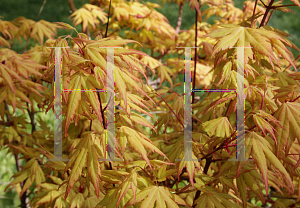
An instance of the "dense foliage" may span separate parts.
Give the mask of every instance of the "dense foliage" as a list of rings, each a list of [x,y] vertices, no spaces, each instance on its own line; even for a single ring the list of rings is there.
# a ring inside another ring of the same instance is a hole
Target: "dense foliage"
[[[299,56],[295,59],[290,49],[300,50],[289,38],[289,34],[278,29],[267,25],[274,10],[290,12],[289,6],[300,6],[299,0],[292,0],[292,5],[283,6],[281,1],[245,1],[243,10],[236,8],[231,0],[219,1],[175,0],[179,7],[177,26],[173,28],[165,17],[155,9],[160,5],[147,2],[118,0],[114,1],[93,0],[77,9],[72,0],[68,0],[73,26],[62,22],[50,22],[19,17],[12,21],[0,20],[0,147],[15,156],[17,172],[5,191],[15,188],[21,198],[21,207],[171,207],[269,207],[296,207],[300,205],[300,130],[300,107]],[[107,112],[107,94],[103,92],[62,91],[63,133],[63,158],[70,161],[52,161],[54,149],[54,93],[55,47],[62,47],[62,89],[107,89],[107,49],[99,47],[113,47],[122,46],[114,51],[116,157],[123,161],[98,161],[106,158]],[[192,93],[192,157],[201,161],[177,161],[184,158],[184,112],[185,98],[182,93],[184,85],[185,52],[181,47],[200,47],[192,51],[192,89],[237,89],[237,69],[240,63],[237,59],[237,48],[244,46],[245,86],[245,157],[254,161],[228,161],[236,157],[236,124],[237,98],[235,92],[222,92]],[[183,4],[188,4],[196,13],[196,23],[188,30],[180,30]],[[14,40],[25,41],[24,51],[20,54],[11,49]],[[70,35],[56,37],[58,27],[70,31]],[[217,19],[212,25],[202,20],[214,15]],[[25,50],[30,40],[38,43],[29,50]],[[81,25],[80,33],[75,27]]]

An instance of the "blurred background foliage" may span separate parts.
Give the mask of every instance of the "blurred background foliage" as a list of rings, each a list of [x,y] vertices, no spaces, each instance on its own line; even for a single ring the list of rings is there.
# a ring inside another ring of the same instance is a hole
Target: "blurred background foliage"
[[[11,208],[16,207],[21,203],[15,190],[5,193],[4,190],[7,185],[10,181],[13,174],[17,171],[14,156],[7,152],[7,148],[0,151],[0,162],[1,166],[0,171],[0,208]],[[20,1],[14,0],[0,0],[0,14],[3,20],[11,21],[18,17],[23,16],[29,19],[35,20],[43,3],[43,0],[24,0]],[[295,13],[286,13],[279,11],[274,12],[268,25],[275,27],[290,34],[293,38],[289,38],[300,48],[300,35],[299,31],[300,21],[300,7],[290,7]],[[72,25],[72,21],[67,17],[71,14],[67,0],[48,0],[45,5],[43,10],[39,17],[39,20],[43,19],[50,22],[64,22]],[[170,3],[166,2],[164,6],[157,9],[160,12],[168,19],[171,24],[175,29],[177,22],[179,7],[176,3]],[[184,5],[183,10],[181,30],[187,30],[195,23],[195,11],[190,9],[188,4]],[[54,119],[52,110],[46,114],[43,112],[37,114],[34,116],[39,116],[49,124],[49,126],[53,126]],[[13,46],[13,50],[19,53],[22,53],[26,40],[21,45],[17,40]],[[76,8],[79,8],[90,1],[87,0],[74,0]],[[58,29],[58,36],[70,34],[69,33],[71,31]],[[241,9],[243,8],[243,0],[234,0],[237,7]],[[162,0],[151,0],[148,2],[156,3],[162,5]],[[212,17],[208,19],[208,23],[213,24],[215,19]],[[34,46],[34,42],[32,41],[28,44],[27,49]],[[284,0],[282,4],[291,4],[291,0]],[[16,115],[22,115],[21,110],[17,110]],[[76,29],[81,32],[81,26],[77,25]],[[298,55],[295,50],[292,50],[294,57]],[[183,82],[183,76],[180,76],[178,81]],[[183,89],[176,89],[179,93],[183,93]],[[251,202],[259,206],[261,202]],[[29,124],[28,132],[29,134],[31,128]],[[150,51],[144,51],[147,53],[150,55]],[[162,84],[167,86],[170,84],[168,83]],[[27,117],[29,115],[23,115]],[[166,130],[170,131],[171,129]]]
[[[35,20],[42,4],[43,4],[43,0],[24,0],[20,1],[12,0],[0,0],[0,16],[2,16],[4,20],[11,21],[20,16]],[[291,12],[287,13],[275,10],[268,24],[269,25],[289,33],[294,38],[293,42],[300,48],[300,35],[299,31],[300,19],[300,7],[288,7],[296,13],[294,14]],[[45,5],[43,10],[39,17],[39,21],[41,19],[52,22],[64,22],[72,25],[72,21],[67,17],[71,14],[67,0],[48,0]],[[166,2],[164,7],[158,8],[157,10],[167,17],[171,25],[175,28],[177,22],[179,7],[176,3],[172,3]],[[190,9],[188,4],[184,4],[183,10],[181,30],[187,30],[195,23],[195,11]],[[88,0],[74,0],[74,3],[77,9],[89,2]],[[237,8],[242,9],[244,0],[233,0]],[[66,35],[69,31],[58,29],[58,35]],[[147,2],[156,3],[162,5],[162,0],[151,0]],[[287,5],[293,3],[289,0],[284,0],[282,5]],[[209,17],[208,22],[212,24],[214,21],[214,17]],[[81,30],[81,26],[79,24],[75,29]],[[23,48],[25,45],[19,45],[19,48]],[[293,49],[294,56],[298,54]]]

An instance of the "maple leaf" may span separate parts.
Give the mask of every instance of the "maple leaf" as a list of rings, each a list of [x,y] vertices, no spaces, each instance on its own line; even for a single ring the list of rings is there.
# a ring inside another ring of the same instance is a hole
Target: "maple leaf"
[[[227,117],[221,117],[216,119],[215,119],[202,123],[203,129],[206,133],[207,132],[210,137],[215,136],[225,138],[225,137],[229,137],[232,133],[233,130],[231,125]]]
[[[68,169],[72,167],[71,173],[68,180],[68,183],[65,194],[65,198],[68,198],[67,197],[75,183],[78,179],[82,172],[83,168],[87,165],[88,176],[89,176],[95,188],[97,197],[99,197],[99,193],[100,189],[99,187],[100,179],[99,177],[101,173],[100,171],[100,167],[98,159],[98,153],[94,140],[96,140],[95,135],[90,132],[88,132],[79,142],[76,146],[76,151],[72,154],[76,157],[72,157],[70,161],[65,168],[64,172],[65,171],[70,170]]]
[[[273,99],[277,99],[281,102],[283,103],[287,100],[294,100],[299,94],[300,96],[300,86],[296,85],[290,85],[282,87],[280,89],[274,90],[278,93],[273,97]]]
[[[160,77],[160,84],[159,86],[161,86],[161,83],[162,85],[163,81],[168,80],[168,81],[171,85],[172,90],[173,88],[173,83],[171,78],[170,75],[174,77],[174,75],[172,71],[166,66],[159,66],[158,68],[157,66],[158,73],[158,77]]]
[[[121,199],[125,196],[129,189],[130,188],[132,189],[132,193],[133,193],[134,200],[136,200],[137,188],[137,179],[138,175],[137,174],[136,169],[133,169],[129,175],[125,178],[119,189],[119,195],[117,203],[117,205],[119,204]]]
[[[151,186],[144,189],[136,195],[136,200],[133,198],[130,199],[125,206],[126,207],[142,201],[140,207],[147,207],[149,208],[158,207],[179,208],[178,204],[184,205],[190,207],[185,201],[175,194],[172,194],[166,187],[162,186]],[[157,204],[156,205],[156,206],[153,205]]]
[[[33,159],[30,159],[22,169],[22,170],[12,176],[16,178],[6,187],[5,191],[9,186],[12,186],[16,184],[21,183],[26,179],[27,179],[25,183],[22,188],[22,190],[20,194],[21,197],[25,191],[35,182],[35,184],[40,185],[45,179],[44,173],[40,166],[36,160],[36,158],[31,158]]]
[[[236,204],[228,200],[234,198],[228,194],[218,192],[217,190],[211,187],[207,187],[207,185],[205,188],[200,186],[199,184],[195,184],[195,187],[202,192],[204,193],[195,201],[196,205],[195,207],[197,208],[214,207],[222,208],[231,207],[236,208],[241,207]]]
[[[279,160],[274,154],[271,150],[273,149],[269,142],[257,133],[255,132],[250,132],[245,135],[246,140],[251,139],[251,143],[252,155],[261,173],[265,184],[266,192],[267,194],[268,192],[268,171],[267,160],[277,169],[283,174],[282,176],[282,180],[283,180],[291,187],[292,193],[294,189],[294,188],[292,180],[290,176],[285,168]]]
[[[12,80],[7,71],[9,70],[7,67],[2,64],[0,64],[0,67],[1,75],[12,91],[15,93],[15,90]]]
[[[194,182],[195,168],[199,169],[199,170],[201,169],[200,164],[197,159],[197,158],[192,151],[192,157],[191,159],[187,158],[183,159],[180,163],[178,167],[178,179],[182,172],[183,168],[186,168],[187,172],[189,176],[189,180],[193,188],[194,186]],[[195,161],[190,161],[190,160],[194,160]]]
[[[68,99],[68,103],[66,115],[65,126],[65,136],[67,136],[68,128],[71,122],[75,115],[75,113],[78,108],[81,98],[81,91],[73,91],[69,94]],[[82,76],[76,76],[76,78],[71,80],[70,86],[74,87],[72,88],[70,89],[81,89],[81,85],[83,81],[84,81]],[[74,84],[71,83],[73,82]]]
[[[30,36],[30,37],[35,39],[39,41],[42,44],[44,40],[44,36],[48,38],[49,39],[55,36],[56,34],[56,28],[55,24],[48,22],[44,20],[41,20],[32,25],[32,30]]]
[[[82,23],[82,28],[84,33],[85,32],[89,23],[95,30],[95,24],[99,23],[100,22],[96,19],[99,18],[103,23],[107,21],[106,13],[102,12],[100,8],[96,6],[89,4],[84,4],[83,7],[77,10],[69,16],[69,18],[71,17],[73,18],[73,22],[75,26]]]
[[[254,123],[255,123],[257,127],[261,129],[265,137],[266,135],[266,131],[268,131],[272,136],[276,144],[277,144],[277,140],[276,139],[274,131],[275,132],[278,134],[278,133],[272,125],[265,120],[271,121],[276,125],[282,128],[284,128],[278,123],[280,122],[271,115],[261,110],[257,110],[252,113],[254,114],[253,117]]]
[[[300,115],[299,111],[300,107],[300,103],[292,102],[286,102],[281,105],[276,112],[275,111],[274,117],[279,120],[280,124],[283,128],[279,126],[276,127],[276,130],[278,133],[276,149],[276,156],[278,156],[278,158],[281,158],[282,151],[283,151],[285,147],[286,153],[288,153],[290,146],[294,141],[297,137],[299,144],[300,142],[300,134],[299,130],[300,126]]]
[[[145,160],[152,170],[152,168],[151,164],[147,156],[147,153],[144,147],[145,147],[149,148],[152,152],[156,152],[161,155],[167,158],[168,162],[169,160],[166,155],[162,152],[154,145],[152,141],[143,134],[138,132],[131,128],[125,126],[121,126],[119,130],[119,133],[123,133],[126,135],[127,139],[130,144]]]
[[[226,28],[219,28],[206,35],[210,37],[218,38],[218,42],[214,47],[213,56],[222,50],[228,50],[229,47],[253,47],[251,48],[244,48],[245,52],[245,62],[248,63],[249,58],[253,59],[253,52],[257,52],[263,55],[266,55],[269,59],[275,61],[278,65],[278,58],[274,55],[273,47],[277,50],[278,54],[287,59],[290,63],[296,69],[294,64],[290,57],[291,54],[285,46],[292,46],[287,40],[275,32],[263,28],[257,29],[249,28],[233,25],[222,25]],[[276,45],[272,47],[271,43]],[[235,51],[238,49],[234,49]]]

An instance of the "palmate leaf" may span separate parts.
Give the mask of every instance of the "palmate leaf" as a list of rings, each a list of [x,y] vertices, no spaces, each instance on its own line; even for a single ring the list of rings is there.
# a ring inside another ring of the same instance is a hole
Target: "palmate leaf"
[[[268,192],[268,171],[267,160],[269,161],[272,166],[278,170],[282,175],[282,179],[291,189],[293,193],[294,187],[294,186],[291,178],[286,169],[272,151],[271,152],[272,148],[269,142],[264,138],[257,133],[255,132],[250,132],[245,135],[247,141],[248,140],[251,139],[251,143],[249,143],[252,147],[252,155],[262,175],[263,180],[264,180],[266,191],[267,194]]]
[[[195,187],[203,193],[195,202],[196,204],[195,208],[225,208],[229,207],[234,208],[239,208],[240,206],[233,202],[229,201],[229,199],[233,200],[233,197],[228,194],[218,192],[216,189],[209,187],[202,187],[198,184],[195,184]]]
[[[69,93],[68,99],[66,116],[65,131],[65,136],[67,136],[68,128],[75,115],[76,110],[78,109],[79,103],[81,100],[81,91],[73,91]],[[75,84],[70,86],[73,87],[69,89],[81,89],[82,82],[84,82],[83,77],[81,76],[76,76],[76,77],[73,82]],[[56,95],[59,96],[61,95]]]
[[[101,20],[103,23],[107,21],[106,13],[102,12],[100,8],[96,6],[89,4],[85,4],[84,6],[76,11],[71,15],[69,16],[73,18],[73,22],[75,26],[82,23],[83,32],[84,31],[86,31],[89,23],[95,30],[95,23],[99,23],[99,20],[98,22],[97,18],[101,19]]]
[[[119,189],[119,195],[117,203],[118,206],[120,202],[120,201],[127,193],[130,188],[132,189],[133,197],[134,197],[134,201],[136,200],[137,188],[137,180],[138,174],[137,176],[136,168],[134,168],[131,172],[124,180],[121,185]]]
[[[259,175],[257,171],[253,170],[253,168],[247,170],[249,171],[245,173],[239,175],[237,183],[238,187],[238,191],[239,191],[241,195],[244,194],[248,196],[248,190],[252,191],[249,193],[253,192],[258,196],[262,203],[265,203],[266,201],[265,197],[264,197],[260,183],[261,181],[261,175]],[[245,207],[245,202],[247,202],[247,200],[243,201]],[[246,188],[243,190],[239,188],[241,188]]]
[[[3,77],[3,78],[6,83],[10,88],[13,92],[14,94],[15,92],[15,90],[13,82],[7,71],[6,72],[7,68],[6,70],[7,66],[6,68],[3,64],[0,64],[0,67],[1,77]],[[9,68],[8,70],[10,70]]]
[[[121,96],[124,101],[124,105],[127,106],[127,95],[126,86],[124,80],[122,79],[120,69],[117,67],[115,67],[114,76],[115,74],[115,82],[116,86],[119,91]],[[125,108],[125,111],[127,111],[127,108]]]
[[[15,178],[6,188],[6,189],[10,186],[20,183],[24,182],[24,180],[26,180],[25,184],[23,186],[20,196],[22,196],[25,191],[35,182],[36,185],[40,185],[44,180],[45,182],[45,176],[43,171],[36,160],[36,158],[32,158],[32,159],[28,161],[21,171],[13,175]]]
[[[297,137],[299,144],[300,142],[300,130],[299,132],[300,126],[300,104],[295,102],[286,102],[281,105],[276,112],[275,111],[274,117],[279,120],[280,124],[280,125],[284,127],[284,129],[279,126],[275,127],[278,133],[276,149],[276,156],[278,156],[278,158],[281,158],[281,154],[284,149],[286,150],[286,154],[288,154],[290,146],[294,141]]]
[[[50,22],[43,20],[36,22],[32,20],[24,18],[25,17],[19,17],[14,20],[16,25],[18,25],[20,27],[18,31],[17,36],[20,40],[21,42],[21,38],[25,36],[24,35],[28,37],[29,36],[34,39],[38,41],[42,44],[44,39],[44,36],[50,39],[56,35],[56,25]]]
[[[44,41],[44,36],[49,39],[55,36],[56,34],[56,25],[52,23],[48,22],[44,20],[39,20],[41,21],[36,22],[31,26],[32,28],[30,35],[30,37],[35,39],[39,41],[42,45]]]
[[[43,183],[38,186],[41,190],[32,200],[31,203],[33,206],[34,207],[38,207],[42,205],[40,204],[48,204],[54,200],[59,197],[61,197],[64,195],[66,188],[66,184],[64,184],[61,186],[60,186],[63,182],[61,179],[54,176],[49,176],[47,177],[51,178],[54,183]]]
[[[233,25],[222,25],[226,28],[220,28],[215,30],[206,36],[217,38],[219,39],[217,43],[214,47],[213,56],[222,50],[228,50],[229,47],[254,47],[252,48],[245,48],[245,62],[248,62],[249,58],[253,58],[252,56],[254,51],[266,56],[271,60],[275,61],[278,65],[278,58],[274,55],[273,46],[277,51],[277,53],[287,60],[296,69],[294,64],[290,57],[292,55],[286,47],[286,46],[293,47],[289,41],[280,35],[275,32],[261,28],[257,29],[249,28]],[[273,45],[272,47],[271,42]]]
[[[178,204],[184,205],[188,207],[190,207],[184,200],[177,195],[170,192],[167,187],[161,186],[151,186],[144,189],[136,195],[136,200],[132,197],[127,203],[125,206],[126,207],[130,205],[132,205],[139,202],[143,202],[140,205],[141,208],[145,207],[150,208],[156,207],[157,208],[179,208]]]
[[[280,89],[274,90],[278,93],[274,96],[274,99],[277,99],[283,103],[286,101],[284,100],[294,100],[299,94],[300,96],[300,86],[296,85],[289,85],[285,87],[281,87]]]
[[[221,117],[216,119],[215,119],[202,123],[203,129],[206,133],[207,132],[210,137],[215,136],[225,138],[225,137],[229,137],[232,133],[233,130],[231,125],[227,117]]]
[[[157,148],[150,139],[149,139],[143,134],[134,130],[134,129],[125,126],[121,126],[119,130],[119,134],[125,133],[127,139],[130,144],[143,158],[147,163],[152,170],[152,167],[148,157],[147,158],[147,153],[145,149],[145,147],[149,149],[153,152],[156,152],[161,155],[167,158],[168,162],[169,160],[166,155]]]
[[[200,164],[197,160],[197,158],[193,152],[192,153],[192,158],[190,158],[195,161],[189,161],[190,159],[188,158],[183,159],[180,163],[178,167],[178,179],[182,171],[185,166],[187,172],[189,176],[189,180],[193,188],[194,186],[194,180],[195,170],[196,168],[200,170],[201,169]]]
[[[158,73],[158,77],[160,77],[161,81],[160,79],[160,84],[159,86],[161,86],[161,84],[164,83],[162,82],[166,80],[170,83],[172,90],[173,88],[173,83],[171,78],[170,75],[173,76],[174,76],[173,72],[166,66],[159,66],[158,68],[157,66]]]
[[[90,133],[92,132],[87,132],[83,139],[80,139],[79,143],[76,145],[76,149],[74,153],[73,152],[72,157],[70,161],[65,168],[65,171],[68,171],[71,167],[71,173],[68,180],[68,184],[66,190],[65,197],[66,199],[68,195],[73,186],[78,179],[82,172],[83,168],[87,166],[88,174],[89,177],[95,189],[97,197],[99,197],[99,194],[100,188],[99,188],[101,172],[100,171],[100,167],[98,159],[98,152],[96,148],[96,146],[94,142],[96,139],[95,134]]]
[[[277,144],[277,140],[275,136],[275,132],[278,134],[275,129],[269,122],[272,121],[276,126],[283,127],[278,123],[280,122],[271,115],[261,110],[256,110],[255,112],[254,110],[255,115],[253,115],[253,120],[257,127],[261,129],[265,137],[266,135],[266,131],[270,133],[272,136],[276,144]]]
[[[123,198],[122,197],[118,206],[117,205],[117,200],[116,200],[118,196],[118,189],[116,188],[111,188],[109,189],[108,189],[105,195],[105,196],[101,202],[94,207],[99,208],[105,207],[108,208],[123,208],[128,201],[133,195],[132,191],[130,188]],[[136,207],[138,206],[130,206],[130,208]],[[138,191],[140,191],[139,188]]]

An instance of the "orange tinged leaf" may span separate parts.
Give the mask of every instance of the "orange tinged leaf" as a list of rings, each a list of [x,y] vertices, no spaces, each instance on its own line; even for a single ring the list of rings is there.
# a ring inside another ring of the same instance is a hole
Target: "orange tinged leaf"
[[[1,75],[5,81],[9,86],[11,90],[15,93],[15,89],[11,78],[7,72],[4,68],[4,67],[1,66],[2,64],[0,66],[1,74]]]
[[[67,131],[70,124],[75,115],[75,113],[79,105],[79,103],[81,99],[81,91],[73,91],[69,94],[68,99],[67,110],[66,117],[65,132],[65,136],[67,136]],[[82,77],[80,76],[76,76],[76,77],[74,80],[74,88],[71,89],[81,89],[81,81]],[[56,95],[59,96],[61,95]]]
[[[92,142],[89,146],[88,151],[88,161],[87,166],[88,174],[91,179],[91,181],[93,184],[95,188],[97,198],[98,197],[99,197],[100,190],[99,185],[101,183],[100,180],[101,172],[99,163],[98,158],[97,151],[93,143]]]
[[[66,199],[71,189],[74,185],[75,183],[78,179],[82,172],[83,167],[85,167],[86,163],[87,155],[88,151],[89,139],[90,138],[86,137],[76,146],[77,148],[73,156],[69,162],[65,169],[65,171],[72,167],[71,173],[69,177],[68,183],[65,194],[65,199]]]
[[[136,203],[133,197],[130,199],[125,206],[126,207],[142,201],[140,207],[144,207],[151,208],[155,207],[164,208],[162,207],[169,208],[179,208],[178,204],[182,205],[189,206],[185,201],[175,194],[172,194],[166,187],[162,186],[151,186],[144,189],[136,195]]]
[[[286,102],[281,105],[276,112],[275,111],[274,117],[279,120],[280,124],[283,128],[279,126],[276,127],[277,132],[279,133],[277,139],[276,151],[276,155],[280,158],[281,158],[281,153],[284,148],[286,148],[287,153],[289,151],[288,142],[293,143],[296,137],[300,143],[300,130],[299,132],[300,126],[300,103],[292,102]],[[293,134],[295,136],[289,136]]]
[[[229,137],[232,133],[233,130],[229,121],[227,117],[221,117],[219,118],[207,121],[203,123],[202,122],[203,129],[206,133],[207,132],[210,137],[215,136],[225,138],[225,137]]]

